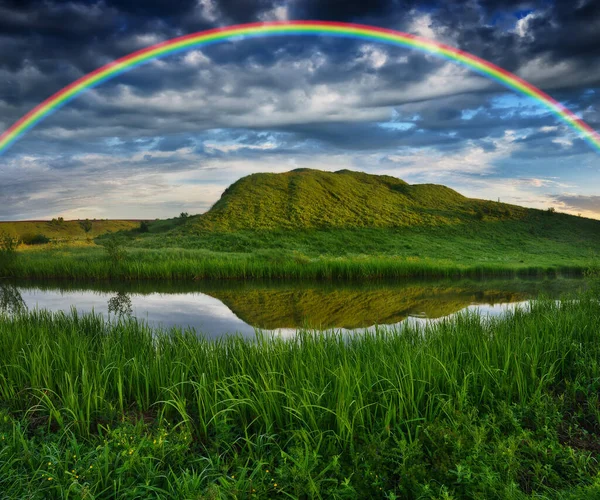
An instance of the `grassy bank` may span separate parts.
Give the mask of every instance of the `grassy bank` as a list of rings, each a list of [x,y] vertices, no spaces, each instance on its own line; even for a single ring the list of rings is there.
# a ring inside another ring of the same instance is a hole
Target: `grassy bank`
[[[400,229],[374,228],[280,231],[254,231],[186,233],[186,225],[178,221],[159,221],[150,223],[148,234],[134,230],[97,238],[96,243],[83,246],[40,245],[19,251],[17,260],[0,274],[5,276],[33,278],[106,279],[174,279],[183,280],[206,279],[367,279],[417,277],[521,276],[560,273],[580,273],[595,263],[600,245],[600,232],[587,227],[587,222],[593,225],[598,221],[583,221],[577,226],[557,214],[548,218],[557,224],[545,227],[541,222],[539,233],[533,234],[519,222],[476,223],[459,227],[422,228],[418,227]],[[124,253],[116,260],[103,247],[113,240],[119,241]]]
[[[0,276],[19,278],[54,278],[106,280],[140,280],[151,279],[174,280],[225,279],[265,279],[356,280],[409,277],[430,278],[494,276],[532,276],[548,274],[580,274],[593,263],[591,257],[569,260],[568,255],[560,258],[557,264],[540,257],[537,262],[508,262],[503,259],[465,262],[461,260],[425,258],[398,255],[359,255],[337,256],[328,254],[311,257],[300,253],[272,250],[260,250],[252,253],[218,252],[201,249],[163,248],[159,249],[124,247],[125,254],[122,259],[114,261],[101,246],[73,247],[61,248],[38,248],[19,253],[16,260],[0,271]]]
[[[589,294],[572,301],[533,303],[531,312],[516,311],[505,318],[482,323],[476,316],[463,316],[431,326],[426,330],[381,330],[345,339],[334,333],[301,332],[291,340],[265,339],[250,342],[234,337],[210,343],[190,333],[152,331],[134,321],[109,325],[97,317],[35,312],[0,320],[0,490],[9,498],[381,498],[590,498],[599,496],[600,407],[597,400],[600,389],[600,304]]]

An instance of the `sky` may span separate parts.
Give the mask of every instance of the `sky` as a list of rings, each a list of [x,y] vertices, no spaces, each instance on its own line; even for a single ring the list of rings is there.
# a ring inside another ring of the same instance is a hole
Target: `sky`
[[[41,122],[0,157],[0,220],[96,218],[162,218],[206,212],[231,182],[255,172],[284,172],[300,167],[334,171],[344,169],[392,175],[410,183],[442,183],[468,196],[600,218],[600,153],[540,104],[455,63],[409,49],[339,38],[286,36],[231,41],[154,60],[86,92]],[[416,34],[467,51],[518,75],[558,100],[596,130],[600,130],[600,0],[369,0],[72,0],[0,0],[0,133],[50,95],[93,70],[131,52],[177,36],[240,23],[279,20],[316,20],[354,22]]]

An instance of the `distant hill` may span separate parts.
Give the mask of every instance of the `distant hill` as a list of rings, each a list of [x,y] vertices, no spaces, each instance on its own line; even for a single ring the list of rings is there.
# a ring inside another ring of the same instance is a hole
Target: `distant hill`
[[[419,225],[440,226],[457,224],[468,220],[501,219],[523,219],[531,209],[506,204],[468,198],[445,186],[432,184],[410,185],[399,179],[384,175],[374,175],[346,170],[331,172],[308,169],[298,169],[284,173],[256,173],[240,179],[225,190],[218,202],[205,214],[190,219],[188,226],[199,230],[228,231],[246,229],[302,229],[321,228],[402,227]]]
[[[115,233],[119,231],[131,230],[139,227],[141,221],[135,220],[90,220],[89,232],[84,231],[85,223],[81,220],[61,220],[55,219],[51,221],[46,220],[28,221],[0,221],[0,233],[5,233],[23,239],[29,236],[41,234],[53,240],[67,239],[68,240],[94,238],[107,233]]]

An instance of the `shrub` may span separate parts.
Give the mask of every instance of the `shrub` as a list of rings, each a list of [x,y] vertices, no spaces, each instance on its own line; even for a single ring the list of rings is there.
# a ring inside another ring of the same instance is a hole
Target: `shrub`
[[[92,221],[91,221],[88,219],[79,222],[80,227],[83,229],[85,233],[89,233],[91,231],[92,227]]]
[[[548,215],[552,215],[556,213],[556,211],[554,207],[551,207],[547,209],[547,213]]]
[[[140,223],[139,232],[141,233],[145,233],[149,232],[149,225],[147,221],[143,221]]]
[[[126,258],[127,254],[123,245],[122,241],[115,238],[110,238],[104,243],[104,247],[107,252],[109,257],[113,264],[117,264],[118,262],[122,261]]]
[[[21,235],[21,242],[27,245],[31,245],[46,244],[50,242],[50,238],[40,233],[37,234],[33,233],[28,233]]]
[[[0,233],[0,269],[5,269],[14,263],[17,257],[17,248],[19,244],[19,239],[12,236],[6,233]]]

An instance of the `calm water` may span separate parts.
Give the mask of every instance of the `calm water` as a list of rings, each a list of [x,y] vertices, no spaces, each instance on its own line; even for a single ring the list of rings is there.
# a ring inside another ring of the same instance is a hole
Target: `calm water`
[[[146,321],[154,326],[192,328],[210,338],[235,333],[253,337],[256,328],[291,336],[301,326],[348,331],[363,330],[374,325],[398,325],[407,321],[420,323],[450,316],[463,310],[477,310],[486,315],[500,315],[508,309],[526,305],[528,300],[542,293],[552,298],[576,291],[584,285],[580,279],[568,278],[536,279],[384,282],[363,284],[281,283],[150,283],[118,284],[110,283],[30,282],[0,283],[0,310],[11,311],[24,304],[28,309],[69,310],[73,307],[79,311],[100,313],[107,318],[130,315]]]

